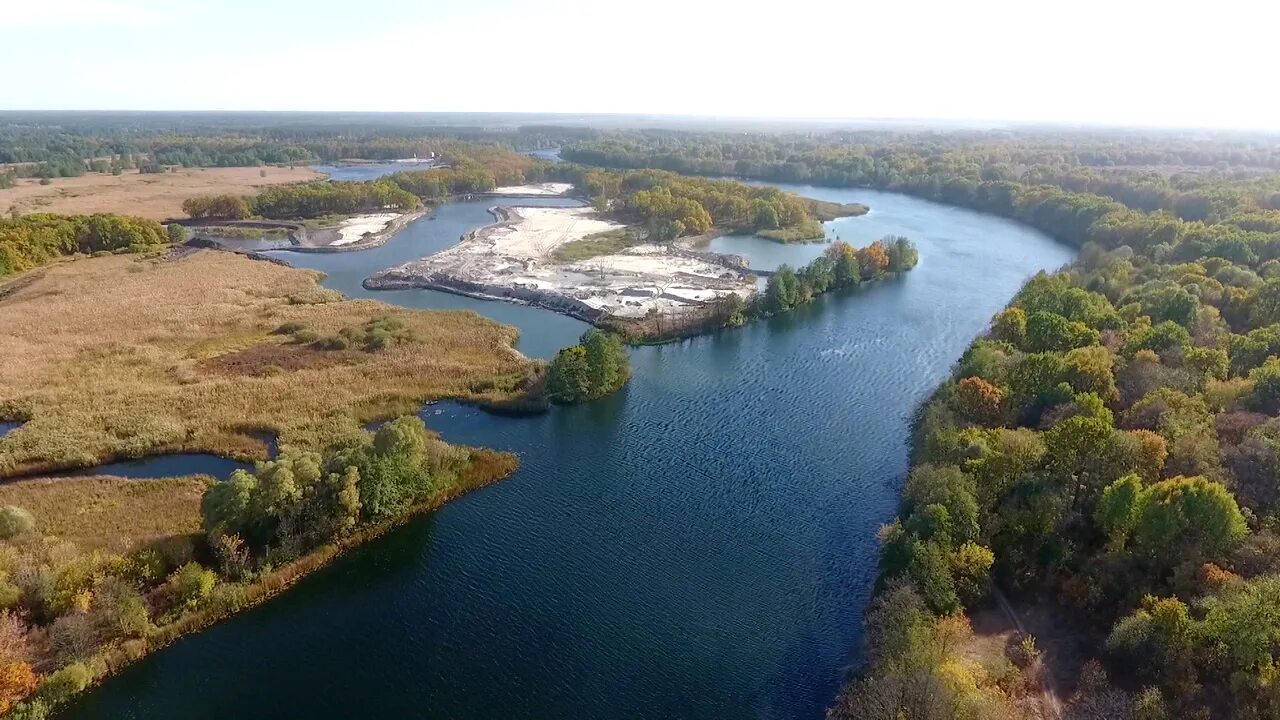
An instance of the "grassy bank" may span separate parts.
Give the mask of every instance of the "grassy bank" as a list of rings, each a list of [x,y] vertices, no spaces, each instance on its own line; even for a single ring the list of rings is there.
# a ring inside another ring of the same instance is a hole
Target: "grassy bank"
[[[277,435],[282,446],[322,448],[359,436],[365,422],[415,411],[426,400],[448,398],[496,404],[519,398],[538,365],[513,350],[516,331],[469,312],[410,311],[371,301],[349,301],[319,285],[319,274],[220,252],[202,251],[173,258],[101,257],[56,264],[35,277],[19,277],[11,293],[0,292],[0,354],[6,366],[0,380],[0,419],[27,421],[0,441],[0,477],[10,477],[167,452],[200,451],[247,459],[265,458],[264,433]],[[404,331],[385,344],[342,347],[331,339],[359,333],[380,318],[390,318]]]
[[[287,562],[265,566],[241,580],[202,569],[193,559],[215,565],[217,553],[201,534],[201,494],[211,481],[203,477],[137,481],[106,477],[21,481],[0,488],[0,503],[25,503],[33,524],[0,544],[0,589],[5,590],[0,626],[15,625],[22,632],[6,639],[6,670],[18,666],[21,683],[0,687],[0,712],[11,711],[6,717],[42,718],[81,692],[158,649],[225,618],[265,602],[345,552],[467,493],[509,476],[519,464],[514,454],[462,448],[465,466],[419,502],[382,521],[366,523]],[[27,580],[34,572],[50,579],[46,589],[37,593]],[[194,590],[182,584],[187,575],[203,579]],[[143,518],[151,500],[157,500],[160,511]],[[111,528],[110,538],[103,538],[102,527]],[[152,565],[163,570],[146,574]],[[0,515],[14,512],[8,505]]]

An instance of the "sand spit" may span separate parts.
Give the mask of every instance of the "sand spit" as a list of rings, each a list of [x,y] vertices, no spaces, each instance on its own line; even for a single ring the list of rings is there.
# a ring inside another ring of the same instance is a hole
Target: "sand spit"
[[[538,305],[595,323],[607,318],[636,319],[656,310],[667,315],[699,311],[709,302],[733,292],[744,298],[756,291],[756,281],[737,256],[722,256],[663,245],[636,245],[618,253],[562,263],[552,257],[557,247],[593,234],[624,227],[601,217],[591,208],[517,207],[491,209],[500,221],[463,236],[459,244],[447,250],[379,273],[364,282],[371,289],[423,287],[483,298]]]
[[[393,221],[400,216],[400,213],[379,213],[354,216],[344,219],[337,229],[339,238],[330,243],[333,247],[347,245],[357,242],[366,236],[381,232]]]
[[[554,196],[565,195],[574,187],[568,183],[547,182],[543,183],[499,187],[486,194],[491,195],[522,196]]]

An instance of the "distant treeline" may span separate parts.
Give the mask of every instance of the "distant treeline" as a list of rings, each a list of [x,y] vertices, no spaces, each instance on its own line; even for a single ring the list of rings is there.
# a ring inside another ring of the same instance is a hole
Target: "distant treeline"
[[[33,214],[11,219],[0,219],[0,277],[32,268],[49,262],[61,256],[79,253],[152,250],[171,241],[165,227],[154,221],[134,217],[106,214],[68,216],[51,214]]]
[[[768,187],[758,187],[732,181],[691,178],[669,172],[649,170],[623,172],[588,168],[568,163],[548,163],[502,148],[481,145],[452,149],[449,167],[404,171],[368,182],[328,181],[267,187],[255,197],[209,196],[188,199],[183,208],[193,218],[243,219],[254,215],[274,219],[310,218],[331,214],[346,214],[383,209],[410,210],[425,202],[437,202],[454,196],[490,191],[499,186],[553,180],[573,183],[600,208],[625,222],[645,226],[650,238],[661,241],[708,232],[712,227],[758,233],[782,241],[815,239],[824,235],[819,219],[839,213],[843,207],[809,200]],[[846,210],[855,213],[866,209],[856,207]]]
[[[487,129],[478,127],[418,125],[366,116],[345,125],[339,115],[301,119],[296,116],[259,114],[219,115],[160,113],[149,114],[69,113],[5,113],[0,116],[0,164],[19,164],[0,174],[15,177],[77,176],[89,171],[117,171],[148,166],[229,167],[269,164],[290,165],[335,161],[346,158],[386,160],[415,156],[448,155],[463,143],[477,143],[522,150],[550,147],[595,135],[592,130],[533,125],[521,127]]]

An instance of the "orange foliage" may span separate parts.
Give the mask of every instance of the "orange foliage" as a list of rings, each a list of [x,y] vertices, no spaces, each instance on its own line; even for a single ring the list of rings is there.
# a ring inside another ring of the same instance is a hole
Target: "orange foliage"
[[[8,712],[14,704],[28,696],[38,686],[38,679],[30,666],[26,662],[16,661],[0,666],[0,713]]]
[[[863,277],[869,279],[877,276],[884,272],[889,264],[889,256],[884,246],[879,240],[858,251],[858,257]]]
[[[969,419],[977,421],[995,421],[1001,416],[1004,398],[1004,392],[998,387],[978,377],[967,377],[957,383],[954,396],[956,408]]]

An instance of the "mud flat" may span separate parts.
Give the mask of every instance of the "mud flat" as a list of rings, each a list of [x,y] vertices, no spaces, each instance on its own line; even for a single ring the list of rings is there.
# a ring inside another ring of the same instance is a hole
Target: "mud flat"
[[[655,244],[639,244],[608,254],[566,262],[555,260],[555,249],[599,233],[621,230],[624,226],[606,219],[590,208],[515,207],[490,209],[499,222],[464,235],[458,246],[381,272],[365,281],[366,289],[429,288],[480,298],[536,305],[592,322],[639,320],[654,312],[665,316],[704,315],[709,304],[732,293],[744,299],[756,291],[756,279],[738,258]]]

